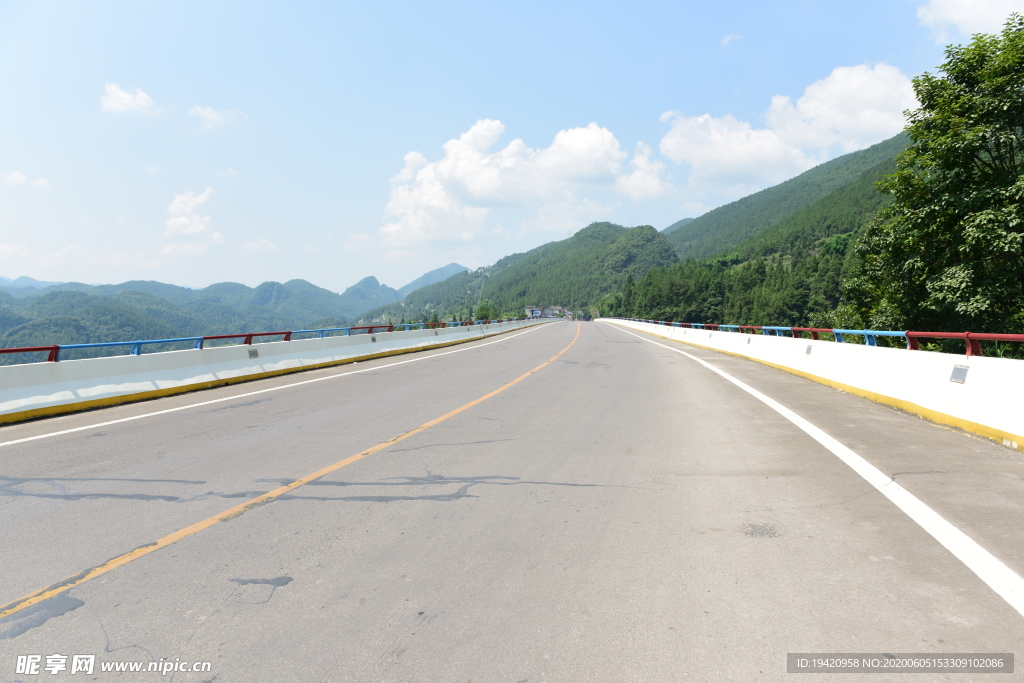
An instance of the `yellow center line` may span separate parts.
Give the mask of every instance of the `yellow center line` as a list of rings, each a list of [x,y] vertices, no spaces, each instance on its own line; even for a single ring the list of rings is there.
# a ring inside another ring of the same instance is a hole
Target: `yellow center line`
[[[394,438],[387,440],[299,479],[233,507],[223,512],[163,537],[158,540],[125,553],[0,608],[0,619],[18,612],[87,582],[110,571],[213,526],[232,519],[248,511],[272,501],[289,492],[431,428],[491,398],[517,384],[550,364],[570,349],[580,336],[581,323],[578,323],[576,334],[568,345],[551,358],[528,372],[492,391],[466,404]]]

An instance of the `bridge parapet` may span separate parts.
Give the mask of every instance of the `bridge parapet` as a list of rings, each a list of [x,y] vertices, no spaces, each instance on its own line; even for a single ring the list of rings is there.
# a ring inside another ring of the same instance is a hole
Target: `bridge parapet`
[[[50,357],[44,362],[0,366],[0,423],[10,422],[180,393],[294,372],[456,344],[547,322],[538,320],[507,320],[503,321],[469,321],[453,324],[377,325],[355,328],[336,328],[347,331],[343,335],[295,339],[293,336],[318,330],[207,336],[187,339],[196,342],[192,349],[144,354],[135,352],[125,355],[74,360],[59,360],[60,346],[36,347],[29,350],[47,352]],[[202,346],[205,340],[242,340],[242,343],[220,346]],[[143,345],[150,342],[112,342],[82,347]],[[253,343],[253,339],[277,335],[281,340]],[[24,352],[28,349],[10,349],[6,352]]]
[[[892,333],[908,340],[908,349],[877,346],[866,339],[869,332],[880,337],[883,332],[863,330],[817,330],[819,338],[806,339],[791,333],[812,333],[810,328],[758,327],[762,334],[743,333],[738,325],[703,325],[620,319],[598,319],[680,342],[748,358],[866,398],[992,439],[1014,449],[1024,451],[1024,412],[1021,408],[1020,387],[1024,386],[1024,360],[982,356],[979,345],[972,351],[971,343],[986,339],[1024,342],[1024,336],[968,333]],[[934,353],[917,350],[916,341],[922,338],[963,338],[967,344],[964,354]],[[843,334],[865,336],[866,344],[850,343],[843,338]],[[820,339],[820,334],[826,332],[835,336],[835,341]],[[791,331],[786,337],[779,331]]]
[[[756,334],[759,330],[764,336],[786,336],[787,331],[793,338],[802,338],[804,333],[809,333],[814,340],[819,340],[822,334],[832,335],[835,341],[839,343],[846,342],[845,336],[863,337],[866,345],[877,346],[877,337],[904,338],[908,350],[920,350],[920,339],[961,339],[966,342],[966,356],[978,356],[985,355],[980,341],[999,341],[1011,343],[1024,343],[1024,334],[1014,334],[958,332],[893,331],[826,328],[815,328],[693,323],[672,322],[625,318],[613,319],[692,329],[708,329]]]

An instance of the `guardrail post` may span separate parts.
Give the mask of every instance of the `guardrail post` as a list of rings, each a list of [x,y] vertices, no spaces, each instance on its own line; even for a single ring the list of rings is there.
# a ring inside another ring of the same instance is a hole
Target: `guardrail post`
[[[141,355],[141,351],[142,341],[137,341],[131,346],[129,355]]]
[[[834,330],[833,333],[835,337],[835,341],[839,343],[844,343],[843,334],[839,332]]]
[[[58,362],[59,358],[60,346],[55,344],[50,350],[48,354],[47,361],[50,362]]]
[[[967,347],[966,351],[966,355],[971,356],[983,356],[983,352],[980,341],[971,337],[972,332],[965,332],[965,339]]]
[[[865,334],[866,345],[871,346],[877,346],[877,343],[875,335],[869,334]]]
[[[289,331],[285,333],[284,337],[284,341],[291,341],[292,332],[290,331]]]

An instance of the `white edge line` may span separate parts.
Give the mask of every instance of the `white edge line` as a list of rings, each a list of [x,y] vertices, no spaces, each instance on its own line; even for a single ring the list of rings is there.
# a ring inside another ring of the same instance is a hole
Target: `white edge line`
[[[1013,570],[915,496],[853,451],[822,430],[784,406],[741,381],[703,360],[686,352],[641,336],[615,324],[619,329],[640,339],[683,355],[717,374],[773,409],[829,450],[887,498],[964,564],[1020,614],[1024,617],[1024,579]]]
[[[0,448],[18,444],[107,426],[209,405],[323,381],[382,369],[480,348],[486,346],[508,340],[540,329],[544,325],[538,325],[512,335],[505,334],[499,339],[481,344],[386,364],[302,381],[240,394],[143,414],[59,431],[32,436],[0,443]]]

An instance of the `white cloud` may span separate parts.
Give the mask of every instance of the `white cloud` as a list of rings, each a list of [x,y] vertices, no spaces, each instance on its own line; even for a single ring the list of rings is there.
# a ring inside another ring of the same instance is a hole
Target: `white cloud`
[[[155,103],[153,99],[139,88],[135,89],[134,93],[123,90],[117,83],[106,83],[105,88],[105,93],[101,98],[102,111],[117,113],[127,113],[131,112],[142,113],[151,113],[155,107]]]
[[[630,163],[628,173],[619,177],[616,182],[616,187],[634,201],[640,201],[653,198],[662,195],[671,189],[671,185],[665,178],[665,164],[652,158],[653,151],[647,144],[639,142],[634,157]]]
[[[671,121],[671,128],[661,142],[661,153],[673,161],[690,165],[690,187],[698,192],[739,196],[785,180],[813,166],[817,160],[808,157],[802,150],[785,142],[776,131],[768,129],[755,129],[751,124],[731,116],[713,117],[708,114],[697,116],[685,116],[672,111],[662,118]]]
[[[458,138],[445,142],[443,158],[432,162],[419,152],[411,152],[404,156],[404,168],[391,179],[392,189],[385,211],[386,224],[379,231],[384,243],[391,248],[402,248],[429,243],[466,244],[476,239],[489,215],[496,209],[516,209],[537,212],[580,202],[580,193],[598,190],[617,189],[634,200],[658,195],[667,187],[661,163],[651,159],[651,149],[645,145],[639,147],[627,173],[623,168],[628,156],[610,130],[595,124],[559,131],[548,147],[535,149],[516,139],[493,151],[506,129],[499,120],[482,119]]]
[[[0,175],[0,181],[7,185],[16,187],[21,186],[28,186],[37,189],[46,189],[50,184],[48,180],[44,178],[39,178],[32,180],[25,174],[19,171],[12,171],[12,172]]]
[[[250,241],[243,244],[242,246],[244,250],[256,252],[263,251],[271,251],[278,250],[278,247],[269,240],[261,237],[257,237]]]
[[[167,210],[169,215],[166,225],[168,235],[197,235],[209,232],[210,228],[210,217],[197,214],[197,209],[208,201],[214,192],[212,188],[208,187],[198,195],[191,191],[176,195]]]
[[[702,196],[716,196],[718,201],[727,201],[785,180],[838,154],[864,148],[898,133],[904,126],[903,110],[917,107],[910,80],[895,67],[881,63],[874,66],[863,65],[837,68],[827,77],[810,85],[795,103],[789,96],[775,95],[765,115],[766,127],[760,128],[732,116],[714,117],[710,115],[690,116],[670,111],[662,115],[662,121],[671,122],[671,128],[661,141],[660,152],[670,159],[690,166],[690,187],[698,201]]]
[[[233,118],[245,116],[244,112],[238,109],[217,110],[207,106],[195,105],[188,113],[200,119],[202,127],[206,130],[211,129],[228,121]]]
[[[455,198],[439,177],[435,164],[429,164],[415,173],[415,180],[394,185],[385,208],[385,214],[395,219],[381,227],[381,234],[385,242],[392,246],[412,245],[418,243],[440,241],[472,241],[489,212],[487,208],[464,205]],[[406,154],[406,168],[398,175],[402,177],[412,172],[410,165],[419,161]]]
[[[736,40],[743,40],[744,36],[737,34],[728,34],[722,38],[721,43],[723,47],[728,46],[732,42]]]
[[[163,248],[161,254],[199,254],[204,253],[208,245],[225,243],[223,236],[210,227],[211,218],[198,212],[199,208],[208,201],[215,191],[209,187],[199,194],[189,191],[176,195],[167,209],[166,236],[183,236],[193,241],[168,245]]]
[[[27,182],[28,178],[25,174],[18,171],[13,171],[11,172],[0,176],[4,183],[11,186],[18,186]]]
[[[840,151],[844,153],[863,148],[897,133],[906,124],[902,111],[918,107],[911,82],[898,68],[883,63],[873,66],[863,65],[835,68],[828,77],[810,85],[795,103],[787,96],[775,95],[767,115],[768,124],[788,142],[801,147],[826,150],[838,145]]]
[[[582,198],[574,201],[567,201],[540,207],[533,216],[526,219],[518,232],[520,235],[532,232],[554,233],[566,236],[571,236],[581,227],[597,220],[606,219],[614,208],[598,201],[588,198]]]
[[[229,178],[239,175],[238,171],[230,167],[226,167],[219,172],[220,177]]]
[[[921,22],[935,31],[937,42],[946,43],[951,39],[949,33],[950,28],[963,35],[971,35],[977,33],[999,33],[1011,13],[1015,12],[1024,14],[1024,0],[928,0],[917,8],[917,15]]]

